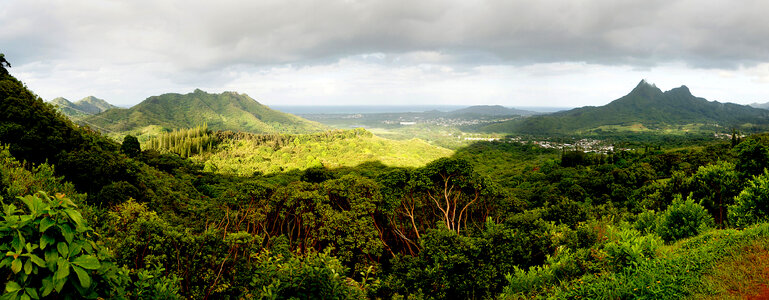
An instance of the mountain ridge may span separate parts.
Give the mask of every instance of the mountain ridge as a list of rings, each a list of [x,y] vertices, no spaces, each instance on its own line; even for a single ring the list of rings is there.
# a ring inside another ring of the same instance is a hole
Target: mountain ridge
[[[62,97],[58,97],[51,100],[50,103],[55,105],[59,111],[60,111],[70,118],[77,118],[85,116],[97,114],[113,108],[118,108],[115,106],[102,99],[92,96],[88,96],[75,102],[72,102],[67,99]]]
[[[673,125],[700,124],[714,124],[718,126],[738,126],[744,124],[769,124],[769,111],[732,103],[721,103],[694,96],[685,85],[663,92],[654,85],[642,80],[630,93],[603,106],[587,106],[540,116],[535,116],[520,120],[515,120],[484,126],[483,131],[522,133],[527,134],[541,134],[574,133],[595,130],[603,126],[640,126],[655,129]]]
[[[323,125],[289,114],[273,110],[245,94],[240,94],[236,92],[225,92],[218,94],[213,94],[197,89],[193,92],[186,94],[170,93],[149,97],[140,103],[130,108],[125,109],[121,108],[113,109],[84,119],[85,123],[94,125],[107,130],[120,132],[136,130],[148,126],[156,125],[169,129],[188,128],[207,123],[209,129],[216,130],[223,130],[242,131],[256,133],[305,133],[319,131],[325,129]]]

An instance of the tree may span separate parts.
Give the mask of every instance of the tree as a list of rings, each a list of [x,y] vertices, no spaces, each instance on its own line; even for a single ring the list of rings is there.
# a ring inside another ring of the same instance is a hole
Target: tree
[[[486,178],[476,173],[473,168],[467,161],[459,159],[441,158],[429,164],[422,169],[422,175],[428,179],[421,188],[423,192],[439,211],[441,215],[441,222],[445,224],[446,228],[459,234],[462,226],[466,226],[468,219],[473,210],[473,205],[496,193],[490,181]],[[485,220],[488,211],[482,217],[481,221]]]
[[[734,164],[728,162],[720,161],[718,163],[700,167],[696,173],[689,180],[693,195],[697,198],[701,199],[700,204],[707,208],[715,218],[716,224],[723,225],[723,221],[726,216],[724,211],[726,207],[732,203],[735,197],[741,189],[739,177]]]
[[[126,135],[121,146],[121,152],[132,158],[138,156],[141,152],[140,144],[135,136],[130,135]]]
[[[9,75],[9,73],[5,67],[6,66],[10,68],[11,67],[10,63],[6,60],[3,53],[0,53],[0,76],[7,75]]]
[[[658,218],[658,222],[657,231],[658,235],[668,242],[697,235],[712,227],[713,223],[713,219],[704,207],[694,202],[692,199],[682,200],[680,196],[676,196],[673,202]]]
[[[733,150],[737,157],[737,162],[736,166],[738,171],[742,173],[743,178],[750,178],[751,175],[760,175],[766,167],[769,166],[769,151],[759,138],[751,138],[738,144]]]

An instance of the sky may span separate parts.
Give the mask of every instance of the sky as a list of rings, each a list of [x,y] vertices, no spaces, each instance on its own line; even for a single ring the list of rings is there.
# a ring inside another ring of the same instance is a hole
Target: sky
[[[710,100],[739,103],[769,102],[769,0],[716,1],[702,0],[549,0],[529,1],[507,0],[340,0],[308,1],[296,0],[218,1],[110,0],[0,0],[0,50],[12,65],[9,71],[45,100],[61,96],[73,101],[91,95],[121,106],[131,106],[151,96],[167,93],[188,93],[197,88],[210,92],[234,91],[244,93],[267,105],[465,105],[498,104],[512,107],[541,106],[570,107],[605,104],[628,93],[643,78],[664,90],[686,85],[694,95]]]

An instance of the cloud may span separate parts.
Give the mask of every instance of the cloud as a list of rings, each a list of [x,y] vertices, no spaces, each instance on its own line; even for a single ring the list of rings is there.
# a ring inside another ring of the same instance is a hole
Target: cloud
[[[325,1],[279,0],[241,1],[155,0],[4,0],[0,8],[0,49],[15,67],[11,71],[45,97],[68,96],[76,99],[92,94],[124,104],[137,103],[145,97],[167,92],[185,92],[200,86],[214,91],[225,88],[281,101],[310,104],[319,96],[327,103],[419,102],[484,103],[541,103],[546,100],[563,105],[597,104],[616,98],[643,77],[676,86],[701,80],[717,87],[716,77],[751,92],[730,97],[760,98],[761,84],[767,82],[766,66],[769,62],[769,25],[763,14],[769,10],[769,2],[758,0],[733,1],[655,0],[555,0],[531,1],[483,0],[331,0]],[[712,95],[725,98],[724,89],[710,88]],[[680,77],[675,78],[659,70],[666,70]]]
[[[660,62],[681,61],[696,67],[735,67],[769,60],[769,22],[765,22],[764,12],[769,11],[769,2],[757,0],[742,1],[737,4],[731,1],[653,0],[648,1],[602,0],[507,1],[503,0],[471,1],[452,0],[326,1],[273,0],[255,1],[152,1],[80,0],[64,1],[16,0],[5,5],[0,20],[4,33],[0,35],[0,41],[31,45],[14,53],[31,57],[26,60],[84,55],[127,63],[148,60],[170,61],[178,69],[207,69],[242,63],[261,65],[334,61],[339,58],[367,53],[444,53],[468,59],[498,59],[503,63],[524,64],[566,61],[581,61],[600,64],[652,65]],[[53,57],[49,51],[28,51],[62,44],[63,51]],[[483,53],[476,57],[465,53]]]

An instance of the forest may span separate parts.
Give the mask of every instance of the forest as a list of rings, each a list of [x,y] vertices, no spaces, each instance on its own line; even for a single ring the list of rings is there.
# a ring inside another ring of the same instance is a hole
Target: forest
[[[532,144],[508,142],[479,142],[421,164],[394,167],[375,160],[332,167],[314,163],[284,171],[216,172],[191,156],[214,153],[219,146],[238,141],[277,150],[295,145],[370,136],[367,131],[335,131],[313,135],[260,135],[208,130],[205,126],[177,130],[142,144],[130,134],[119,143],[92,129],[76,125],[0,67],[0,196],[3,214],[0,223],[0,250],[7,253],[0,261],[5,299],[98,299],[412,299],[637,298],[676,299],[749,295],[766,277],[769,224],[769,134],[758,134],[721,141],[698,139],[691,143],[659,144],[634,150],[600,153],[546,149]]]

